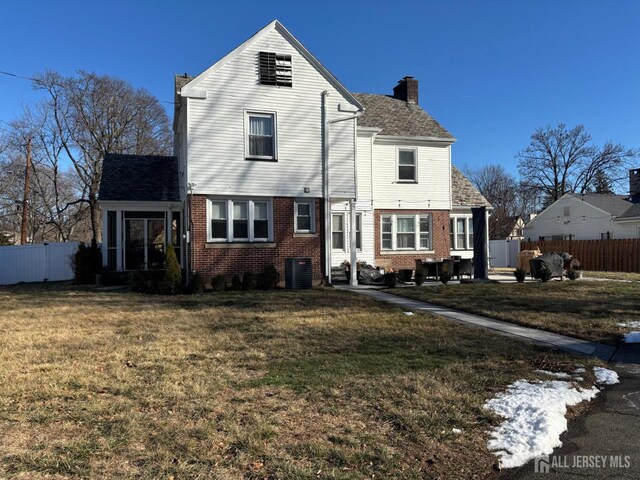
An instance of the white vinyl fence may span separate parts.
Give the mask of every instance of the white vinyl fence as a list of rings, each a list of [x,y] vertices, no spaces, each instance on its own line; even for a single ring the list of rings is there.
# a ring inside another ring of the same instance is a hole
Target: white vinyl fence
[[[71,264],[71,256],[78,250],[79,242],[66,242],[62,243],[47,243],[41,244],[0,247],[0,285],[7,285],[23,282],[59,281],[73,279],[74,275]]]
[[[514,239],[512,240],[490,240],[489,251],[490,249],[491,267],[495,268],[508,267],[517,267],[517,256],[520,251],[520,239]]]

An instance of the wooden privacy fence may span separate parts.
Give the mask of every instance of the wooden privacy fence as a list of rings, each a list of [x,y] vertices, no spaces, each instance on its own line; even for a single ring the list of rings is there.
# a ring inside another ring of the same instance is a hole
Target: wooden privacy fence
[[[541,252],[568,252],[581,263],[581,268],[585,270],[602,271],[633,272],[640,272],[640,239],[613,239],[609,240],[569,240],[526,242],[521,242],[521,250],[529,250],[539,248]]]

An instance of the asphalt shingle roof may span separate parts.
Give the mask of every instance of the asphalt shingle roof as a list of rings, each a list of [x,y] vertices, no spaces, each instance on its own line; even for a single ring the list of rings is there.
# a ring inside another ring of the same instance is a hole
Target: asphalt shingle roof
[[[451,178],[452,184],[452,202],[453,206],[475,207],[482,206],[491,207],[491,205],[485,198],[462,173],[456,168],[451,166],[452,174]]]
[[[358,127],[376,127],[381,129],[380,135],[401,136],[429,137],[455,140],[453,136],[432,117],[419,106],[387,95],[356,93],[355,97],[365,108],[365,112],[358,120]]]
[[[103,170],[99,193],[99,200],[143,202],[171,202],[180,201],[178,173],[178,159],[174,156],[106,154],[103,163]]]
[[[585,201],[593,206],[616,216],[622,216],[632,205],[627,196],[604,194],[587,194],[571,193],[570,195],[577,199]]]

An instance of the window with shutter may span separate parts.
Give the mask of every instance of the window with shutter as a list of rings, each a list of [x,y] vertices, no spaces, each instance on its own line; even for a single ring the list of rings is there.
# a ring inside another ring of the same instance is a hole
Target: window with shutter
[[[260,84],[292,87],[292,64],[291,55],[281,55],[271,52],[259,52],[259,74]]]

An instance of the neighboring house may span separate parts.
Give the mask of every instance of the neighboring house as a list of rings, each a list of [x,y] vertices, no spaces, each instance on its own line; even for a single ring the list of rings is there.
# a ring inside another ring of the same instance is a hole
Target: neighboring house
[[[629,171],[630,179],[630,195],[625,196],[605,194],[583,194],[569,193],[564,195],[527,224],[524,229],[524,238],[529,241],[548,240],[570,240],[617,239],[640,238],[640,169],[633,169]]]
[[[490,240],[508,240],[523,239],[525,222],[521,216],[510,216],[500,219],[496,218],[494,223],[490,218]]]
[[[106,155],[99,199],[103,210],[104,265],[116,270],[155,268],[167,242],[174,243],[183,267],[205,275],[255,273],[272,263],[283,274],[286,257],[311,257],[315,279],[330,275],[331,267],[348,260],[404,268],[414,267],[416,258],[450,256],[449,229],[452,207],[466,219],[470,214],[469,207],[487,203],[463,198],[452,205],[451,148],[455,139],[417,104],[418,81],[406,76],[394,90],[394,96],[349,93],[279,22],[274,21],[197,77],[177,76],[174,122],[174,157],[154,157]],[[468,229],[463,249],[469,256]]]

